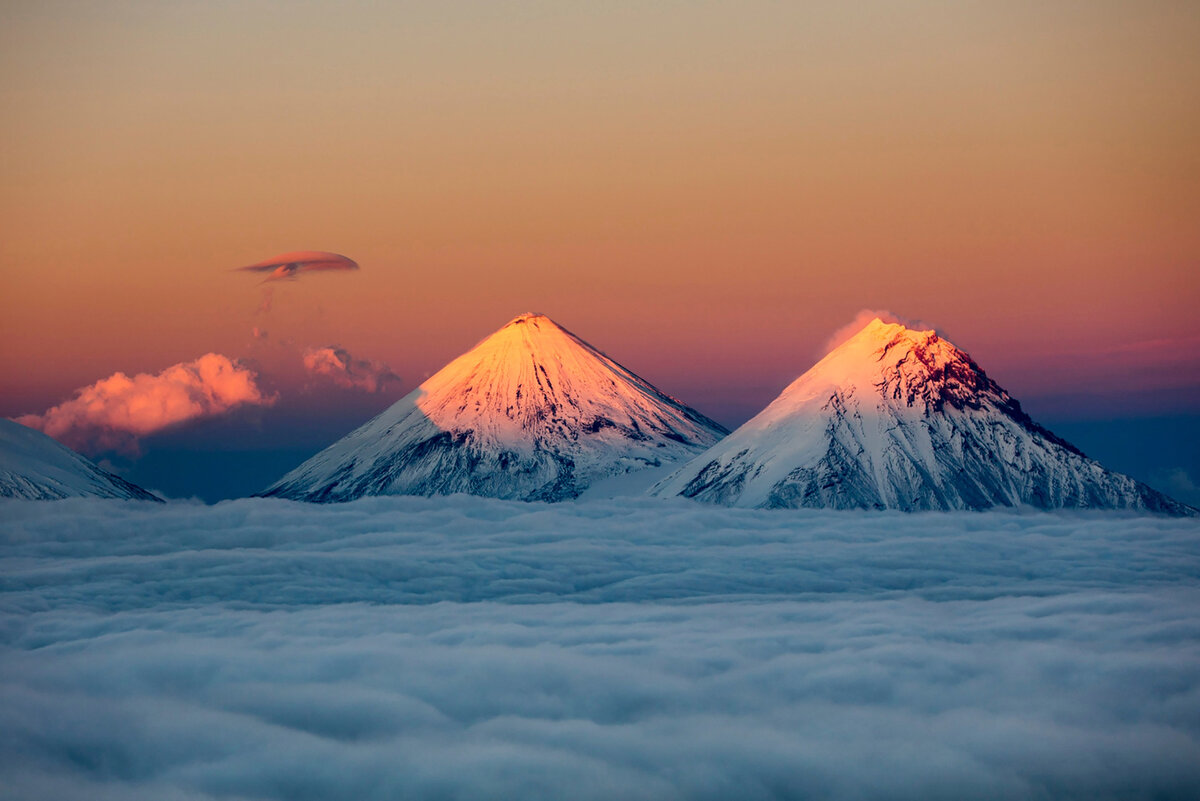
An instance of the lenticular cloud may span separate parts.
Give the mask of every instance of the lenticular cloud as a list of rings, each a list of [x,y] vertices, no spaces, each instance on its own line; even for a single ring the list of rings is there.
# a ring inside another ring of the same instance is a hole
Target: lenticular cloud
[[[25,415],[15,419],[21,424],[37,429],[75,449],[91,453],[111,449],[136,451],[138,438],[182,422],[217,415],[243,404],[270,405],[275,400],[260,389],[254,372],[223,355],[208,353],[193,361],[176,364],[156,374],[141,373],[131,377],[121,371],[77,391],[75,397],[40,414]]]
[[[0,767],[6,799],[698,799],[1192,799],[1200,785],[1200,525],[1196,521],[1109,514],[770,512],[638,499],[548,505],[463,498],[388,497],[322,507],[263,498],[203,506],[91,501],[7,502],[0,513]]]
[[[307,348],[303,354],[303,363],[307,371],[312,375],[322,377],[343,388],[357,389],[371,393],[377,392],[385,388],[388,382],[399,381],[399,377],[384,363],[352,356],[349,352],[336,346],[329,346],[320,348]]]
[[[238,268],[242,271],[261,272],[268,273],[264,281],[271,281],[295,279],[302,273],[317,271],[343,271],[359,269],[359,264],[343,255],[321,251],[298,251],[281,254],[258,263]]]

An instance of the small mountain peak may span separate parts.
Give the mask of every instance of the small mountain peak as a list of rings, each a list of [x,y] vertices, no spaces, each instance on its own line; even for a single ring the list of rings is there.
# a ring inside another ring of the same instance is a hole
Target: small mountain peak
[[[40,432],[4,418],[0,418],[0,498],[11,497],[35,500],[50,500],[69,497],[96,497],[162,501],[152,493],[104,470],[89,460]]]

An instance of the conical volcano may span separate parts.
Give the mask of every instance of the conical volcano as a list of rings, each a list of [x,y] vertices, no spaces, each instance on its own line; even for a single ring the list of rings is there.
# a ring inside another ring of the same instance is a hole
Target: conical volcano
[[[719,425],[667,395],[543,315],[524,313],[459,357],[387,410],[286,475],[263,494],[319,502],[345,501],[368,495],[436,495],[462,493],[509,499],[557,501],[573,498],[598,479],[686,460],[728,433]]]
[[[915,330],[876,319],[798,378],[762,412],[650,490],[655,495],[679,495],[725,505],[767,508],[815,507],[914,510],[980,509],[1006,507],[1131,509],[1187,515],[1191,509],[1126,476],[1110,471],[1037,423],[965,353],[932,331]]]

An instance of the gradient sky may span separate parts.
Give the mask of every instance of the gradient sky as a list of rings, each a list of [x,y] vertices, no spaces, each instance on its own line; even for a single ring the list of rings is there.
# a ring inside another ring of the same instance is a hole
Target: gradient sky
[[[284,350],[333,345],[392,367],[407,389],[521,311],[542,311],[658,385],[730,425],[747,418],[817,359],[828,336],[865,307],[932,321],[1034,412],[1065,419],[1200,414],[1200,5],[1190,2],[903,2],[870,4],[743,3],[163,3],[4,3],[0,17],[0,415],[39,412],[113,372],[154,372],[212,351],[271,370],[284,393],[303,379],[286,373]],[[277,285],[267,314],[256,277],[230,270],[289,250],[345,253],[363,269]]]

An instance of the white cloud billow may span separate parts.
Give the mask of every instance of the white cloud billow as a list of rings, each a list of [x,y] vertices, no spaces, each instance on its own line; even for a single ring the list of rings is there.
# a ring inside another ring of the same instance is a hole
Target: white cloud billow
[[[10,798],[513,798],[650,799],[1194,797],[1200,778],[1200,526],[1196,521],[1093,514],[905,514],[746,511],[630,499],[550,506],[467,498],[398,498],[321,507],[270,500],[158,507],[116,502],[6,503],[0,535],[0,769]]]

